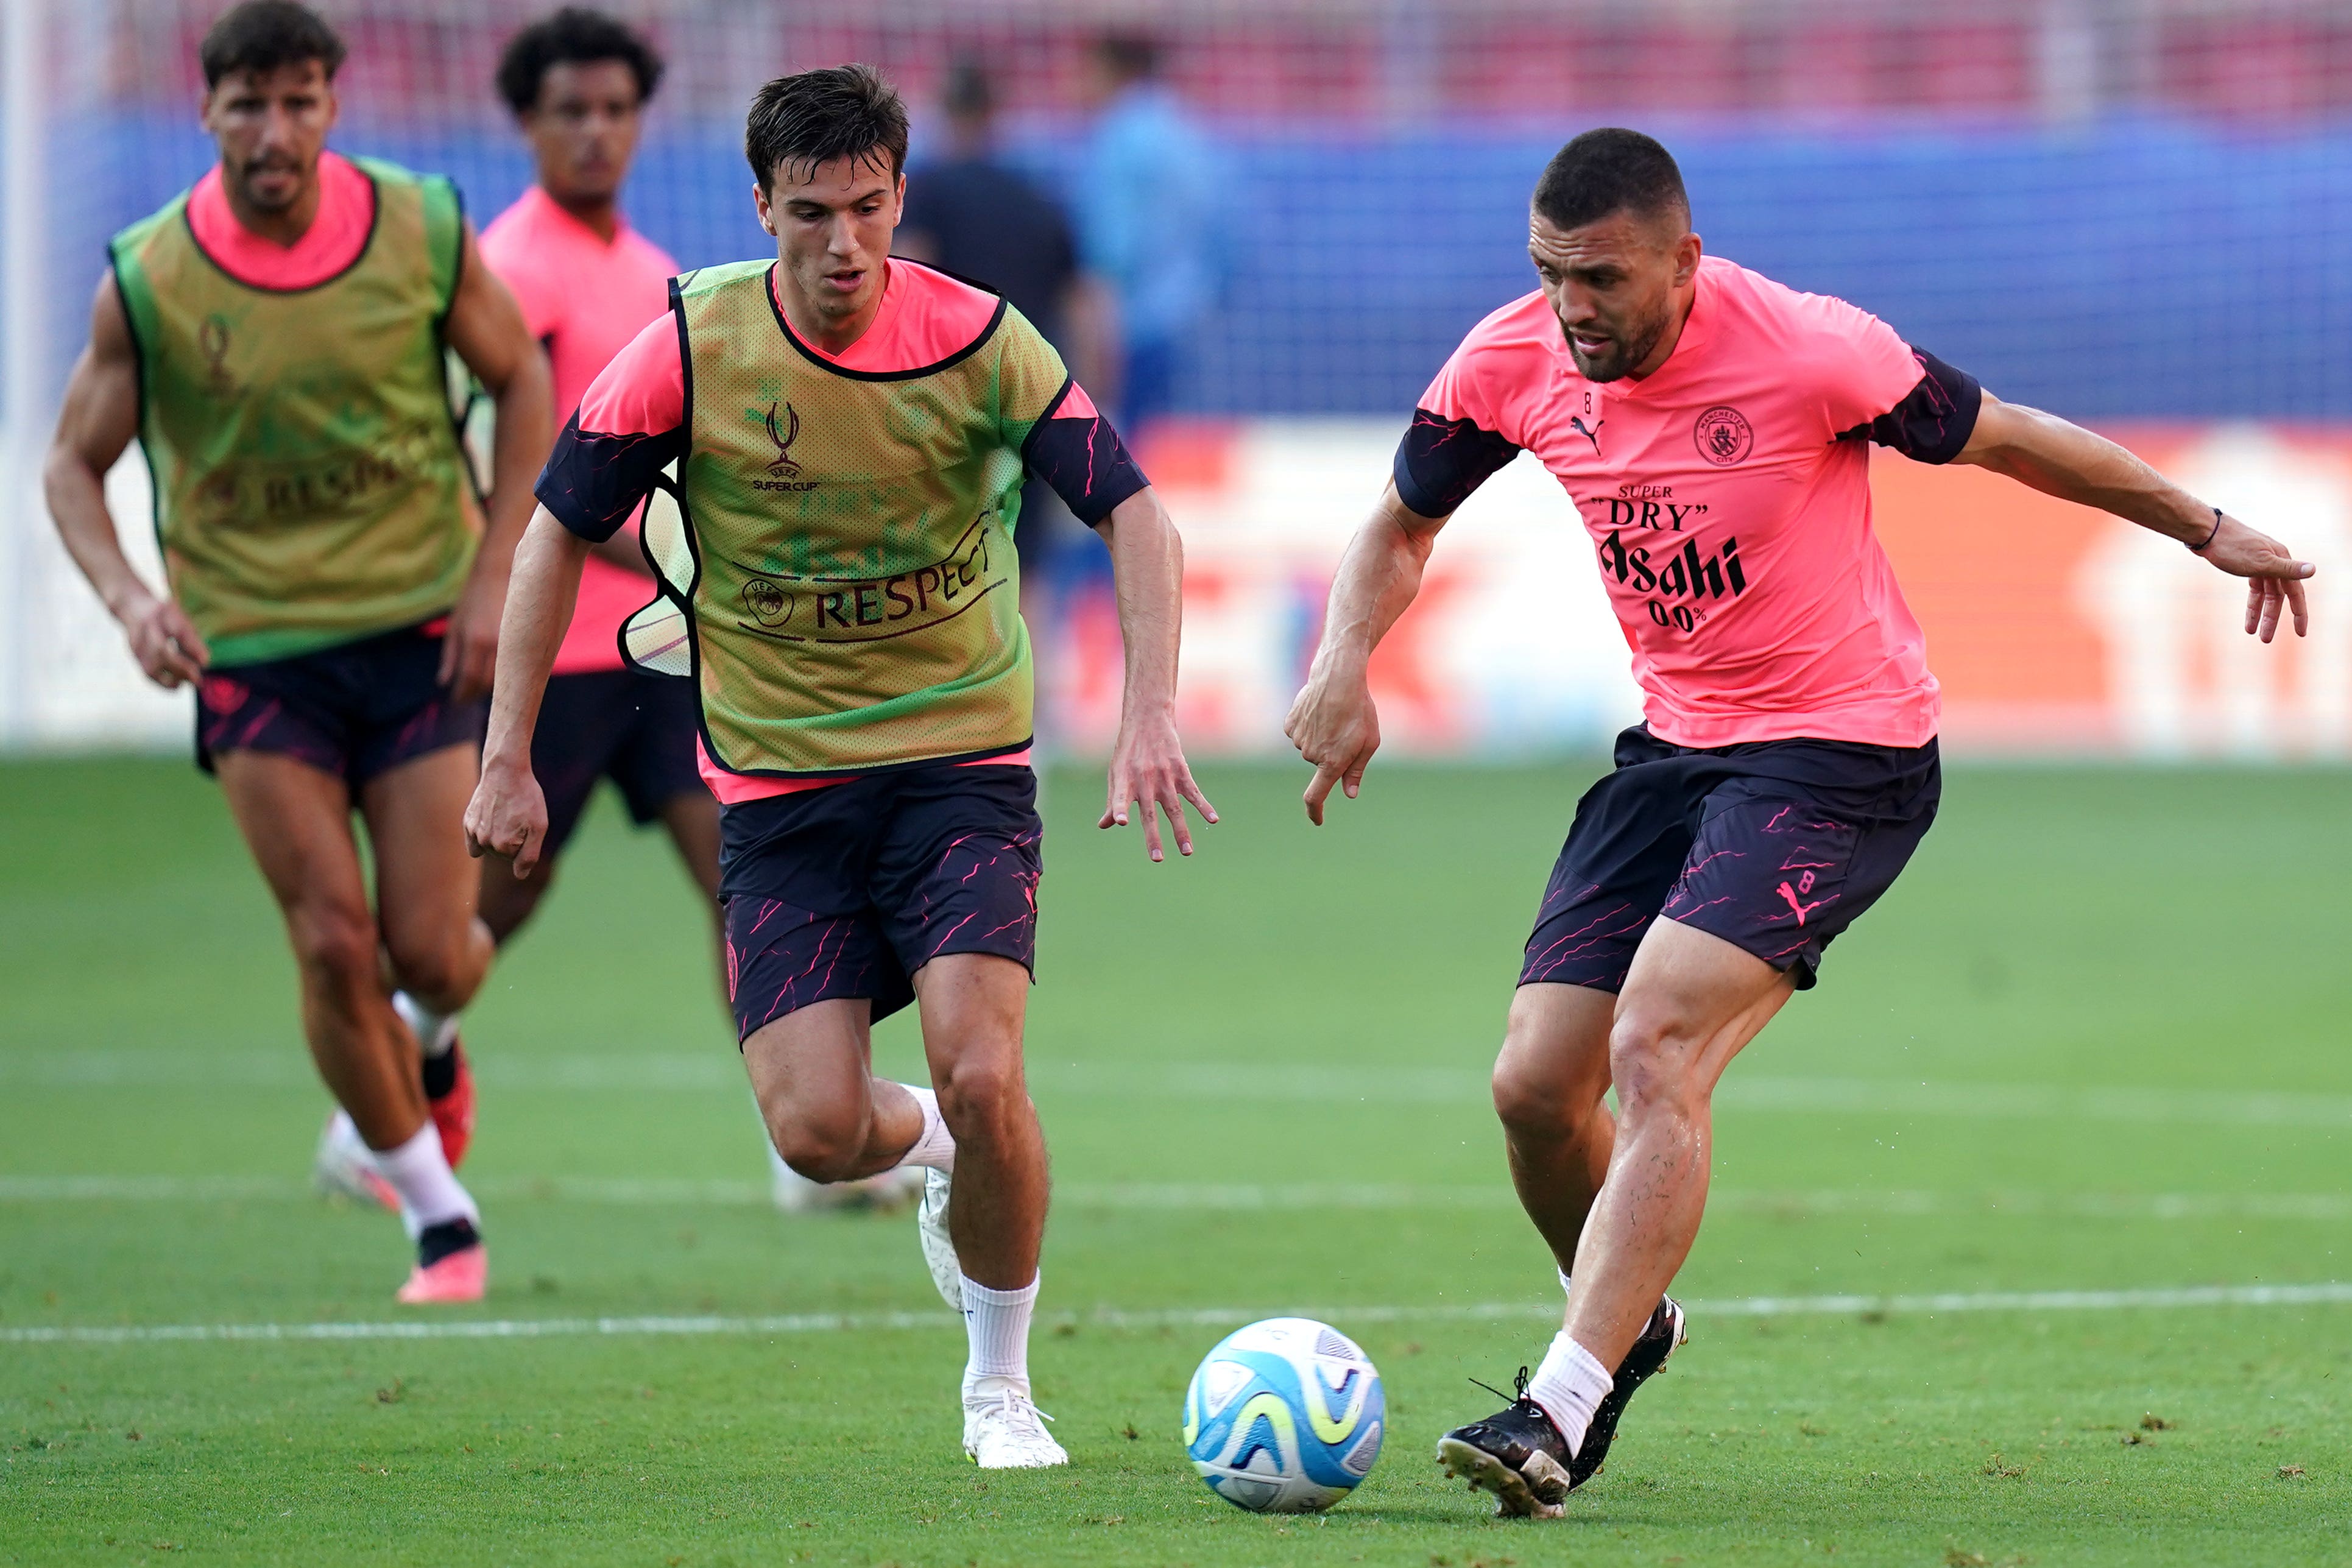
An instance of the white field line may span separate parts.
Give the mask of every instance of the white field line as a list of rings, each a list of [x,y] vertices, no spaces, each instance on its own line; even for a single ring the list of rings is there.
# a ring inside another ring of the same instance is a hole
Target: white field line
[[[1735,1069],[1717,1092],[1717,1104],[1736,1112],[2352,1128],[2352,1094],[2147,1089],[2129,1086],[2050,1086],[1748,1075]],[[1488,1094],[1485,1068],[1328,1068],[1171,1061],[1129,1066],[1055,1061],[1040,1054],[1030,1063],[1032,1085],[1049,1098],[1141,1101],[1293,1102],[1486,1106]],[[314,1083],[306,1058],[291,1047],[285,1051],[202,1054],[125,1049],[0,1057],[0,1084],[55,1088],[304,1088]],[[724,1053],[664,1052],[587,1054],[553,1060],[489,1058],[475,1065],[484,1088],[500,1091],[704,1092],[740,1089],[741,1067]]]
[[[1968,1193],[1843,1189],[1781,1191],[1717,1188],[1709,1196],[1710,1212],[1794,1218],[1831,1215],[2067,1217],[2161,1221],[2241,1219],[2340,1223],[2352,1219],[2352,1194],[2056,1194],[2029,1191]],[[1506,1183],[1482,1184],[1060,1184],[1054,1195],[1066,1207],[1122,1211],[1211,1212],[1377,1210],[1516,1210],[1516,1200]],[[303,1202],[316,1199],[308,1184],[287,1175],[205,1176],[0,1175],[0,1203],[29,1205],[85,1202]],[[467,1184],[477,1198],[492,1203],[549,1202],[593,1206],[763,1206],[772,1201],[766,1183],[748,1180],[562,1177],[483,1177]]]
[[[946,1311],[748,1316],[663,1316],[489,1320],[421,1320],[364,1322],[64,1325],[0,1328],[0,1343],[104,1344],[230,1341],[319,1342],[607,1337],[770,1336],[856,1331],[962,1329],[961,1319]],[[1685,1305],[1695,1317],[1760,1317],[2118,1310],[2352,1304],[2352,1281],[2295,1285],[2223,1286],[2090,1290],[1980,1292],[1874,1296],[1855,1294],[1691,1300]],[[1541,1320],[1558,1317],[1554,1302],[1492,1302],[1454,1306],[1364,1306],[1248,1310],[1218,1308],[1131,1311],[1107,1309],[1048,1320],[1112,1329],[1235,1326],[1276,1315],[1308,1316],[1339,1324]]]

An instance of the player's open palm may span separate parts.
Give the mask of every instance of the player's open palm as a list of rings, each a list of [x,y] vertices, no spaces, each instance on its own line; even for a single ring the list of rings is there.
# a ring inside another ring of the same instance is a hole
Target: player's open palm
[[[2212,542],[2198,553],[2220,570],[2250,580],[2244,630],[2267,643],[2274,639],[2283,615],[2290,614],[2295,635],[2307,636],[2308,616],[2304,581],[2315,574],[2314,563],[2295,559],[2288,547],[2233,518],[2221,518]]]
[[[1364,674],[1336,676],[1319,664],[1294,702],[1285,726],[1285,733],[1316,772],[1302,798],[1311,823],[1323,824],[1325,801],[1336,784],[1351,799],[1357,797],[1366,768],[1381,742],[1377,709]]]
[[[200,680],[209,661],[209,651],[189,616],[173,598],[150,595],[123,623],[126,638],[146,678],[168,690]]]
[[[469,854],[478,858],[488,853],[511,860],[518,879],[528,877],[539,861],[547,832],[548,816],[544,795],[530,769],[486,768],[465,814],[464,825]]]

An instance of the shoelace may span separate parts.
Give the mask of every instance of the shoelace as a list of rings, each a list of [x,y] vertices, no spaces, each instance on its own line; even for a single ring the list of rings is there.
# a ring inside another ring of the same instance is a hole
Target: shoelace
[[[1529,1368],[1523,1364],[1515,1374],[1515,1393],[1508,1395],[1476,1378],[1469,1378],[1474,1384],[1499,1398],[1507,1399],[1514,1405],[1533,1403],[1527,1393],[1530,1380]]]
[[[1047,1436],[1036,1419],[1051,1422],[1055,1419],[1037,1406],[1027,1397],[1008,1387],[1000,1395],[995,1409],[1008,1428],[1017,1436],[1044,1438]]]

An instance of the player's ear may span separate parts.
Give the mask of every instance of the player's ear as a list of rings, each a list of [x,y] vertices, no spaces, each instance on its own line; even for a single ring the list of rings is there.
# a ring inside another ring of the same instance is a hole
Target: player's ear
[[[773,237],[776,234],[768,191],[762,184],[755,180],[753,190],[755,207],[759,221],[763,229]]]
[[[1677,287],[1688,284],[1695,277],[1703,255],[1703,240],[1696,232],[1685,231],[1676,242],[1675,256],[1675,282]]]

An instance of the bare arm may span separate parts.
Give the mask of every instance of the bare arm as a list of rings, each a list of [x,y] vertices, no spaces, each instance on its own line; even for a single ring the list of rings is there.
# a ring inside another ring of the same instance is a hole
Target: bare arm
[[[1368,521],[1351,539],[1331,588],[1322,636],[1305,687],[1294,701],[1284,731],[1317,771],[1303,797],[1310,822],[1322,825],[1325,801],[1336,784],[1352,799],[1381,739],[1376,708],[1369,686],[1369,662],[1374,648],[1416,597],[1438,531],[1447,520],[1423,518],[1404,506],[1391,480]]]
[[[489,392],[495,410],[486,530],[471,576],[450,618],[440,678],[459,700],[470,700],[488,689],[495,664],[500,616],[516,546],[533,511],[532,486],[554,438],[550,372],[543,351],[531,337],[519,304],[479,256],[470,226],[464,237],[460,277],[445,327],[448,343]]]
[[[66,549],[124,632],[134,656],[150,679],[168,689],[200,679],[210,655],[193,624],[176,603],[145,584],[125,556],[104,496],[104,479],[136,433],[140,392],[136,349],[111,274],[100,282],[93,302],[89,342],[72,369],[43,475],[46,500]]]
[[[2285,546],[2189,495],[2121,446],[2053,416],[2021,405],[2004,404],[1987,392],[1973,432],[1956,459],[2007,476],[2047,494],[2105,511],[2195,548],[2195,552],[2224,573],[2250,579],[2245,630],[2269,643],[2275,634],[2283,610],[2290,611],[2295,634],[2306,636],[2308,617],[2303,580],[2314,575],[2314,565],[2295,559]]]
[[[496,644],[497,660],[492,703],[479,782],[464,819],[469,851],[478,858],[487,852],[510,858],[517,878],[527,876],[539,860],[548,822],[544,798],[530,769],[531,739],[549,674],[572,613],[583,564],[592,547],[541,507],[535,510],[515,555]]]
[[[605,540],[590,543],[587,552],[604,562],[650,580],[653,573],[646,559],[640,541],[640,521],[623,525]]]
[[[1181,613],[1182,544],[1175,525],[1152,489],[1146,488],[1120,502],[1098,526],[1111,551],[1125,664],[1121,723],[1108,773],[1108,803],[1097,826],[1127,826],[1130,804],[1140,804],[1147,848],[1153,861],[1164,859],[1157,806],[1166,816],[1180,854],[1190,855],[1193,847],[1182,804],[1188,800],[1213,824],[1218,816],[1192,777],[1177,733],[1174,710]]]

